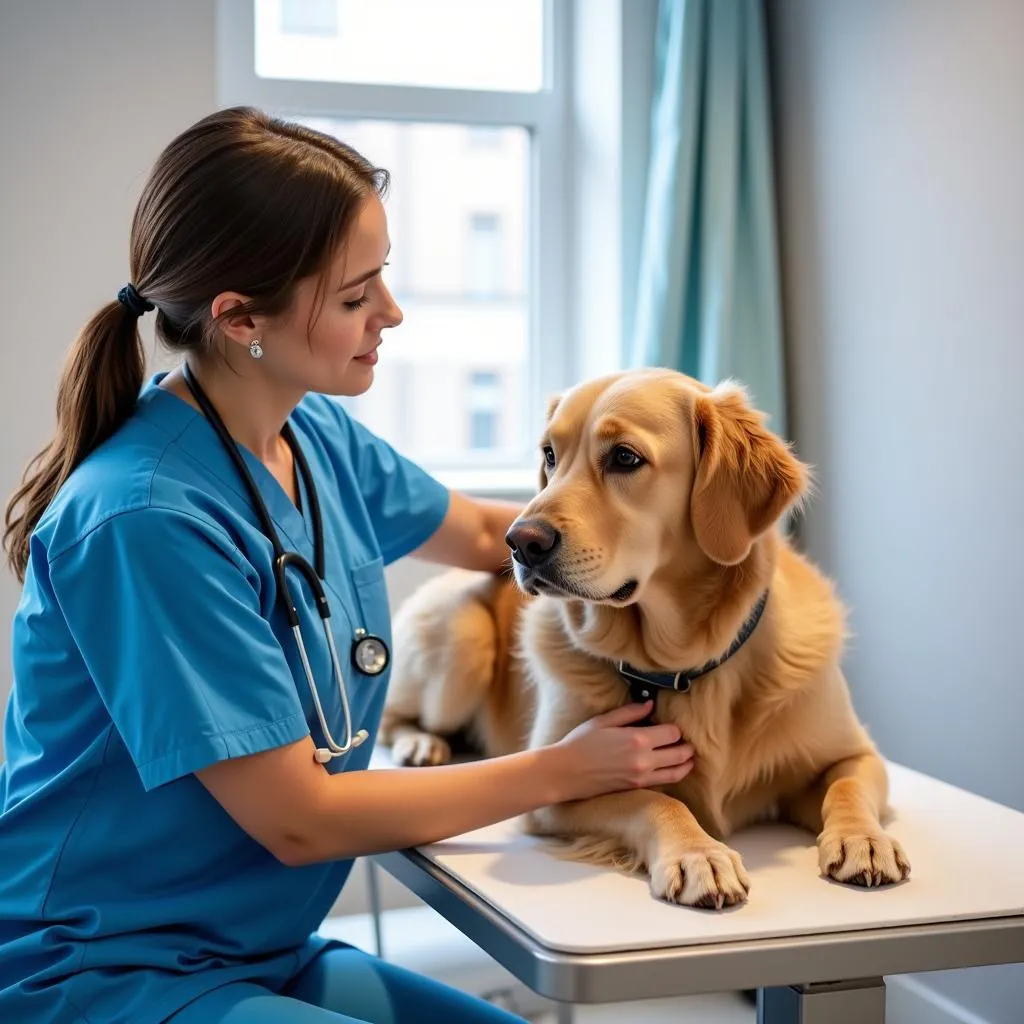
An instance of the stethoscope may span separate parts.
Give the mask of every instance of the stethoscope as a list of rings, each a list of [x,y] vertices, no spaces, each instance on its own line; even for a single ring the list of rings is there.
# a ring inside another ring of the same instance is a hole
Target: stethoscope
[[[285,422],[282,434],[292,453],[305,487],[313,529],[315,570],[298,552],[284,550],[263,499],[242,455],[220,416],[190,370],[186,363],[182,372],[186,385],[233,461],[247,488],[265,534],[273,545],[273,564],[279,601],[283,601],[288,621],[293,633],[326,745],[315,749],[316,762],[323,764],[361,745],[369,736],[363,728],[353,735],[352,722],[346,687],[329,621],[331,613],[322,583],[325,577],[323,525],[317,493],[311,472],[290,424]],[[295,569],[305,578],[315,598],[331,657],[333,672],[341,701],[345,725],[345,744],[338,744],[334,739],[327,723],[301,632],[299,616],[286,575],[288,567]],[[366,675],[375,676],[387,669],[391,654],[384,640],[360,628],[355,630],[351,652],[352,663]]]

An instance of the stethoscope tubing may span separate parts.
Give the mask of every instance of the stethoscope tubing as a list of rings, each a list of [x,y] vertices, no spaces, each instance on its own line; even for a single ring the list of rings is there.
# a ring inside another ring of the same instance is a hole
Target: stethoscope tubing
[[[331,612],[323,585],[325,557],[322,518],[317,492],[311,471],[290,424],[285,423],[282,434],[293,455],[305,488],[313,527],[315,568],[300,554],[283,548],[265,503],[237,445],[216,409],[186,363],[183,367],[183,376],[187,387],[233,462],[249,493],[250,499],[273,550],[273,566],[278,596],[293,634],[326,747],[316,749],[316,760],[321,763],[346,754],[369,736],[364,729],[354,734],[347,690],[330,623]],[[345,744],[337,744],[328,725],[302,634],[299,613],[287,576],[288,568],[298,571],[310,588],[321,620],[342,707],[345,729]],[[359,630],[359,638],[353,645],[353,662],[359,644],[371,639],[379,646],[384,656],[378,674],[387,666],[389,655],[384,641]]]

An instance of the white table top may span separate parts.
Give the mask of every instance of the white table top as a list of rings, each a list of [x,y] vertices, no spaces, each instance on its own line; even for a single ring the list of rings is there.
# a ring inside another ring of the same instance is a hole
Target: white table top
[[[910,880],[897,886],[870,890],[840,885],[820,877],[813,835],[787,825],[757,825],[734,835],[729,842],[742,856],[752,881],[748,903],[719,913],[662,904],[651,897],[646,879],[627,877],[615,871],[561,860],[546,850],[543,841],[521,834],[512,821],[496,824],[418,851],[550,950],[584,954],[660,948],[1024,915],[1024,815],[906,768],[889,763],[893,817],[886,829],[901,842],[913,866]],[[386,750],[375,755],[373,767],[389,767]]]

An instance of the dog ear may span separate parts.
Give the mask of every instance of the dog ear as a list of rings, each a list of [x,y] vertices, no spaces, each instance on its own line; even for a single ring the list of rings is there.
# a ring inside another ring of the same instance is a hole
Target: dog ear
[[[693,408],[693,438],[697,464],[690,504],[691,521],[698,544],[708,557],[721,564],[730,566],[744,561],[755,541],[777,522],[780,516],[805,493],[809,480],[809,469],[792,455],[787,445],[764,426],[764,415],[752,408],[743,389],[734,385],[725,385],[707,394],[696,395]]]
[[[548,397],[545,415],[545,424],[550,423],[559,404],[562,398],[562,394],[555,394]],[[539,471],[539,490],[543,490],[546,486],[548,481],[547,474],[547,469],[545,461],[542,456]]]

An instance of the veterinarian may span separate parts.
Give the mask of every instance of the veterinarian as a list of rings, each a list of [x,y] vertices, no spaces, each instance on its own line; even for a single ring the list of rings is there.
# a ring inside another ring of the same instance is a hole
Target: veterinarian
[[[383,197],[388,175],[333,138],[247,109],[218,111],[186,131],[164,150],[143,190],[130,232],[130,282],[84,326],[59,384],[57,431],[7,508],[5,548],[24,591],[13,625],[14,684],[5,722],[6,760],[0,776],[0,1020],[31,1024],[219,1024],[514,1020],[504,1011],[316,934],[358,856],[440,840],[549,804],[683,778],[693,756],[672,726],[635,727],[648,708],[632,706],[590,721],[554,746],[484,762],[443,768],[366,771],[388,682],[390,631],[384,567],[406,555],[498,573],[506,557],[504,535],[517,509],[453,494],[351,418],[328,395],[359,395],[372,385],[382,332],[403,319],[381,276],[390,250]],[[183,363],[146,381],[138,320],[152,311],[158,337]]]

